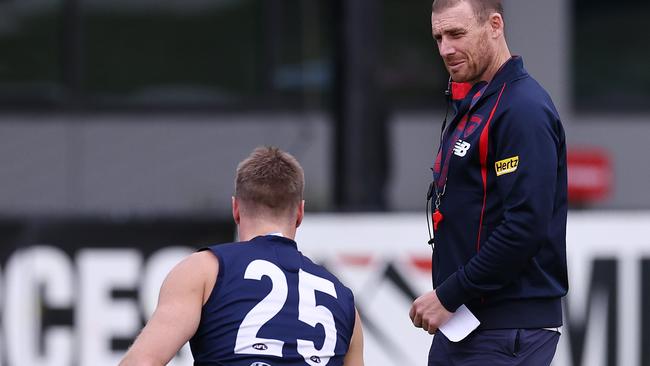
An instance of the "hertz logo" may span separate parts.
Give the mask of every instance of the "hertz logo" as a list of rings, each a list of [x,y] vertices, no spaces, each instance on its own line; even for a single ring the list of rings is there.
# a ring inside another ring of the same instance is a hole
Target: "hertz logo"
[[[519,156],[509,158],[505,159],[495,162],[495,167],[496,175],[499,176],[516,171],[519,163]]]

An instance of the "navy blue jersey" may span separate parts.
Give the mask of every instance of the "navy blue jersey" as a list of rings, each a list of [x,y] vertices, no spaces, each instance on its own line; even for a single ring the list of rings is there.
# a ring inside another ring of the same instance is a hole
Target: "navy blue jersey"
[[[355,319],[354,296],[335,276],[300,253],[294,241],[284,237],[269,235],[256,237],[248,242],[215,245],[208,248],[219,260],[219,273],[213,290],[202,310],[201,320],[197,331],[189,342],[196,366],[278,366],[282,365],[301,366],[341,366],[351,340]]]

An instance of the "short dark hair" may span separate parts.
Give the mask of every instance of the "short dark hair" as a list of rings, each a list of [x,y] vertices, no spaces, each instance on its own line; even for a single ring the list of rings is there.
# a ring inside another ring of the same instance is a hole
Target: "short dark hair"
[[[299,205],[303,198],[304,182],[304,172],[297,160],[290,154],[272,146],[257,147],[247,158],[240,162],[236,170],[235,187],[235,197],[245,206],[254,210],[251,214],[258,212],[267,212],[277,215],[288,214]]]
[[[469,3],[474,11],[478,21],[482,23],[488,20],[489,16],[494,13],[499,13],[503,18],[504,14],[503,4],[501,0],[434,0],[432,7],[432,12],[435,13],[440,11],[457,5],[460,3],[465,1]]]

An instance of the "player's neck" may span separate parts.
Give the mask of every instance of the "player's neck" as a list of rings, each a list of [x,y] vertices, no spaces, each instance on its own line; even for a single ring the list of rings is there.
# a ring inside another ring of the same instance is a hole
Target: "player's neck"
[[[239,241],[247,241],[259,236],[274,234],[283,236],[293,240],[295,237],[296,229],[295,225],[293,226],[286,223],[281,223],[259,220],[248,220],[242,219],[238,226]]]

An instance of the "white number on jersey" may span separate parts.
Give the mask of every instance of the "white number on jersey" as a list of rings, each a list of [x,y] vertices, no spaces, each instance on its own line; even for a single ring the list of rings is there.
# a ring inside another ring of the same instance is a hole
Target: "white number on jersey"
[[[257,334],[262,326],[268,322],[280,312],[286,302],[288,293],[288,284],[285,276],[281,269],[271,262],[263,260],[255,260],[249,264],[245,272],[244,278],[248,279],[261,280],[263,276],[270,277],[272,284],[272,288],[268,295],[249,311],[242,322],[238,331],[234,352],[238,354],[248,354],[265,355],[282,357],[282,349],[284,342],[274,339],[258,338]],[[297,352],[304,357],[306,363],[312,366],[325,366],[334,354],[337,337],[337,333],[333,316],[330,310],[321,305],[316,305],[315,296],[316,291],[323,292],[337,299],[335,287],[331,281],[306,272],[299,269],[298,286],[299,299],[298,310],[298,320],[313,327],[320,323],[323,327],[325,332],[325,340],[321,349],[316,349],[313,341],[297,339]]]
[[[288,294],[288,290],[286,278],[282,270],[270,262],[262,260],[255,260],[249,264],[245,272],[244,279],[250,279],[261,280],[263,276],[270,277],[272,284],[272,288],[268,295],[249,311],[243,320],[238,331],[235,346],[234,352],[238,354],[256,354],[265,355],[282,356],[282,349],[284,342],[274,339],[258,338],[257,333],[262,326],[280,312],[286,300]]]
[[[337,336],[337,332],[332,313],[324,306],[320,305],[316,305],[315,292],[318,291],[326,293],[335,298],[337,297],[334,285],[331,281],[322,278],[300,270],[299,275],[299,320],[314,327],[318,324],[322,324],[325,331],[325,339],[322,348],[319,350],[315,348],[314,342],[300,339],[297,339],[298,353],[303,356],[306,362],[312,366],[321,365],[326,365],[334,354]]]

